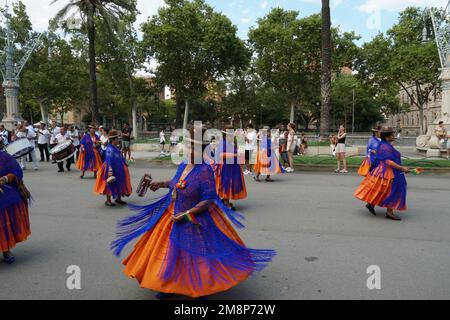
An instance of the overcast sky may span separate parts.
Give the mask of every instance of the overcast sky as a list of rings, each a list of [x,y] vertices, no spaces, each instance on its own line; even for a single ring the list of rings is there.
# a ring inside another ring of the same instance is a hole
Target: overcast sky
[[[395,23],[399,12],[408,6],[445,6],[449,0],[331,0],[333,24],[340,26],[342,30],[348,31],[353,30],[362,36],[364,41],[368,41],[380,31],[385,31]],[[221,0],[206,0],[206,2],[225,14],[239,27],[239,37],[246,39],[249,28],[255,25],[257,19],[264,16],[274,7],[281,7],[286,9],[299,11],[301,16],[306,16],[320,11],[321,1],[317,0],[231,0],[227,1]],[[50,6],[51,0],[22,0],[25,4],[32,21],[34,28],[41,31],[47,28],[49,19],[69,0],[59,0],[54,4]],[[138,24],[146,21],[148,17],[156,13],[158,8],[163,4],[164,0],[138,0],[138,8],[141,13],[138,18]],[[1,7],[7,0],[0,0]]]

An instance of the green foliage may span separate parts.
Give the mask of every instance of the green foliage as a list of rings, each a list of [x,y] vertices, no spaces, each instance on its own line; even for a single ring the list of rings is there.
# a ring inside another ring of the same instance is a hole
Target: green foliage
[[[276,103],[263,103],[264,106],[272,105],[272,112],[267,113],[269,118],[276,118],[279,122],[289,120],[288,107],[293,105],[297,108],[297,121],[307,126],[320,117],[318,106],[320,99],[321,53],[321,34],[322,20],[319,14],[308,16],[304,18],[299,18],[299,11],[287,11],[281,8],[275,8],[266,16],[258,20],[258,25],[249,31],[249,41],[256,55],[254,67],[263,85],[269,87],[269,92],[274,90],[284,97]],[[358,49],[354,41],[359,38],[353,33],[342,33],[336,28],[332,28],[332,42],[333,68],[335,73],[339,73],[342,67],[351,67],[358,53]]]
[[[352,126],[353,96],[353,89],[355,93],[355,127],[356,131],[370,131],[373,125],[384,120],[377,102],[372,95],[358,79],[350,75],[341,74],[332,82],[332,121],[334,118],[334,128],[338,128],[339,125],[344,124],[349,132]]]
[[[389,114],[398,112],[399,101],[396,97],[401,89],[408,95],[412,107],[418,108],[423,113],[423,107],[431,98],[431,94],[440,87],[439,74],[440,62],[436,46],[434,41],[422,42],[423,28],[431,29],[431,20],[427,11],[417,8],[408,8],[399,15],[399,22],[390,29],[386,35],[380,34],[370,42],[364,45],[356,65],[358,70],[360,79],[375,92],[375,96],[379,98],[380,105],[385,113]]]
[[[166,0],[167,6],[160,8],[158,14],[152,17],[142,26],[144,37],[143,42],[147,59],[157,59],[159,64],[155,72],[160,85],[168,85],[175,89],[178,98],[189,99],[201,97],[207,91],[208,85],[232,71],[239,71],[246,68],[250,55],[243,42],[236,35],[237,29],[225,15],[216,12],[202,0]]]

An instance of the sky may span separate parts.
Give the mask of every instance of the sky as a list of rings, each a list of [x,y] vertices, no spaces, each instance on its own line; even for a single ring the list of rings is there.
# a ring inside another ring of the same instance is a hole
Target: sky
[[[354,31],[362,37],[361,43],[369,41],[378,33],[386,31],[396,22],[399,12],[409,6],[417,6],[421,7],[432,6],[445,7],[449,0],[331,0],[332,23],[343,31]],[[206,2],[217,10],[227,15],[238,28],[238,35],[243,39],[247,39],[247,35],[250,28],[256,25],[257,19],[265,16],[273,7],[281,7],[285,9],[298,11],[301,17],[320,12],[321,6],[321,0],[206,0]],[[36,30],[43,31],[47,29],[49,19],[69,0],[58,0],[55,4],[51,5],[52,0],[22,0],[27,7],[27,11]],[[148,17],[156,13],[159,7],[165,4],[163,0],[138,0],[138,8],[141,13],[138,18],[138,24],[146,21]],[[4,6],[6,0],[0,0],[0,6]],[[15,0],[8,0],[10,4]]]

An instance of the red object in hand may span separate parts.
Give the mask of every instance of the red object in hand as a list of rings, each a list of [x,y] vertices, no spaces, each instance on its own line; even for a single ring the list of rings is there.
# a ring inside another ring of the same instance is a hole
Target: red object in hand
[[[151,184],[152,180],[152,179],[151,175],[147,174],[141,179],[137,189],[137,193],[139,197],[144,197],[146,194]]]

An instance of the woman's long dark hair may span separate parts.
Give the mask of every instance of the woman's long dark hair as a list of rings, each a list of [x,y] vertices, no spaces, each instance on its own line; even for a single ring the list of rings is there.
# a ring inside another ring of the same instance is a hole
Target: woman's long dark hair
[[[381,135],[381,140],[385,142],[387,142],[387,138],[394,135],[394,132],[382,132]]]

